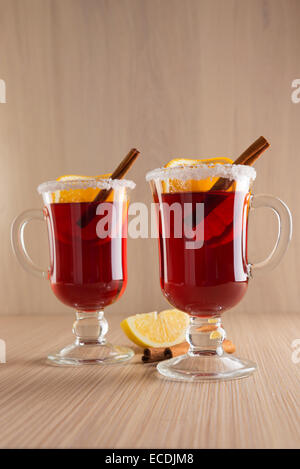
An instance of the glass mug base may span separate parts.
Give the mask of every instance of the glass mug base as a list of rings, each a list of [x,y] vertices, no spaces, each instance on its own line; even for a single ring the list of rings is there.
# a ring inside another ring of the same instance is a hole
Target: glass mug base
[[[76,338],[73,344],[68,345],[58,352],[48,355],[48,363],[54,365],[74,365],[109,365],[121,363],[131,359],[134,355],[134,351],[128,347],[124,346],[117,346],[107,342],[105,337],[108,330],[108,324],[104,316],[104,311],[98,311],[96,312],[76,312],[76,319],[73,324],[73,332]]]
[[[249,376],[255,371],[257,367],[255,363],[251,361],[241,359],[224,353],[223,356],[207,354],[192,356],[188,354],[170,359],[162,362],[157,365],[158,372],[169,379],[194,382],[228,380],[238,379]]]
[[[237,379],[251,375],[256,370],[256,364],[250,361],[241,359],[237,357],[225,353],[222,344],[226,334],[221,321],[221,317],[204,317],[190,316],[190,320],[186,335],[186,340],[190,344],[190,348],[187,354],[164,361],[157,365],[157,370],[164,376],[170,379],[193,382],[198,381],[207,381],[230,380]]]
[[[133,357],[134,353],[129,347],[113,345],[109,343],[75,343],[72,344],[65,347],[56,353],[49,354],[47,360],[48,364],[57,365],[71,366],[78,365],[110,365],[117,364],[129,360]]]

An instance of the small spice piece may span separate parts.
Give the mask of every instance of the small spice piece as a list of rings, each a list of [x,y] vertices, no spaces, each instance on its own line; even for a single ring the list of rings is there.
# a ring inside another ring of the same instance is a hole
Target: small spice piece
[[[209,325],[204,325],[198,328],[197,327],[197,331],[205,333],[208,332],[216,331],[218,327],[218,326],[211,324],[207,324]]]
[[[225,339],[222,344],[223,349],[226,353],[230,354],[235,353],[236,349],[235,345],[230,340],[226,339]]]

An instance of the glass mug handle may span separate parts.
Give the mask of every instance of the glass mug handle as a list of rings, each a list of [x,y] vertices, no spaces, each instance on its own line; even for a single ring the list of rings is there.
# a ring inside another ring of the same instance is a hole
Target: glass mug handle
[[[278,222],[278,233],[276,242],[270,254],[265,260],[257,263],[248,265],[249,273],[252,278],[254,272],[258,272],[267,270],[271,270],[277,266],[285,253],[292,236],[292,218],[291,213],[287,205],[280,199],[274,196],[263,194],[258,195],[252,195],[251,198],[250,209],[256,209],[262,207],[271,209],[276,214]]]
[[[40,278],[48,279],[48,271],[43,270],[34,264],[27,251],[25,244],[24,236],[25,228],[28,223],[33,220],[45,220],[45,216],[42,210],[35,209],[31,209],[23,212],[18,216],[15,219],[12,224],[11,231],[11,241],[14,253],[19,262],[24,269],[33,275]]]

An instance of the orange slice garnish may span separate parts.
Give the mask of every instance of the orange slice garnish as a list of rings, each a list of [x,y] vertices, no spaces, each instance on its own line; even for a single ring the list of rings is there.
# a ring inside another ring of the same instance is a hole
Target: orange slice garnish
[[[89,202],[93,201],[101,189],[95,188],[89,187],[91,188],[79,189],[72,189],[56,191],[52,196],[53,202],[60,203]],[[111,172],[107,174],[99,175],[94,177],[90,176],[74,175],[65,175],[58,178],[56,180],[61,182],[74,180],[80,180],[103,179],[107,179],[111,176]],[[108,195],[107,201],[110,202],[114,199],[113,191]]]
[[[205,192],[211,189],[219,177],[214,178],[209,178],[197,180],[188,180],[184,181],[177,179],[169,179],[169,181],[164,181],[164,192],[185,192],[189,191],[194,192]],[[215,157],[217,158],[201,159],[194,159],[178,158],[170,160],[165,166],[165,168],[174,168],[180,166],[187,166],[192,167],[201,164],[208,164],[212,165],[217,164],[232,164],[233,160],[229,158],[223,157]]]

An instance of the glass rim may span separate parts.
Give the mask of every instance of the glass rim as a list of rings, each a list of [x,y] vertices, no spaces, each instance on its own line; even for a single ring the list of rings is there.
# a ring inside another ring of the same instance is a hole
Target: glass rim
[[[164,167],[155,169],[148,172],[145,177],[147,182],[158,180],[161,181],[172,179],[189,180],[201,180],[216,177],[220,177],[232,180],[248,179],[254,181],[256,177],[256,171],[252,166],[229,164],[218,164],[197,164],[188,166],[186,165],[179,165],[175,167],[168,168]]]
[[[90,179],[71,179],[63,181],[58,181],[54,180],[41,183],[37,188],[38,193],[41,194],[63,190],[70,190],[94,188],[104,189],[109,190],[109,189],[116,190],[122,188],[134,189],[136,185],[133,181],[125,179],[113,179],[109,178],[105,179],[97,178],[92,178]]]

